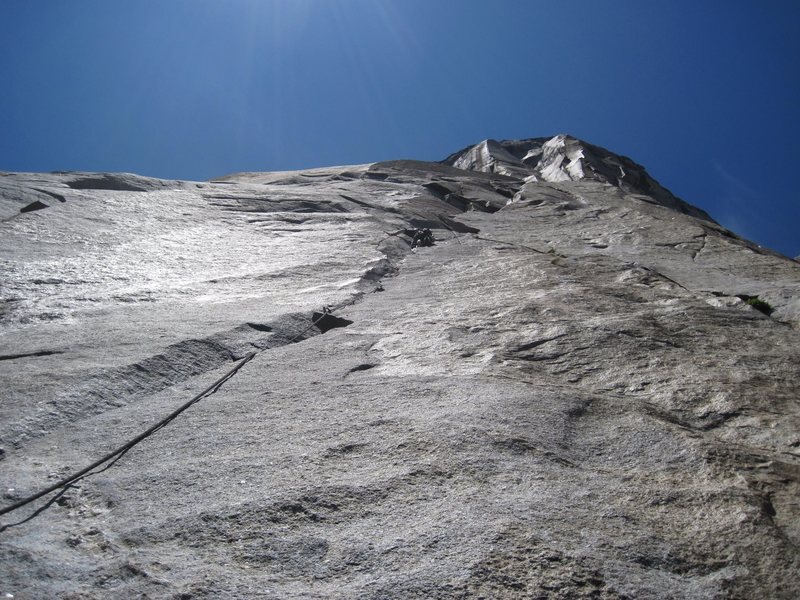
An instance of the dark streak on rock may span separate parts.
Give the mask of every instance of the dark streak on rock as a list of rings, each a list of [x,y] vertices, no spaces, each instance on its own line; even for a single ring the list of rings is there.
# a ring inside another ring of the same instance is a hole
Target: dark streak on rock
[[[549,342],[566,336],[568,334],[560,334],[555,336],[538,340],[521,345],[514,349],[515,352],[521,352],[529,350],[542,345]]]
[[[66,198],[62,195],[54,192],[39,188],[33,188],[34,190],[47,195],[53,198],[62,203],[66,203]]]
[[[145,187],[132,184],[113,174],[101,174],[94,176],[81,177],[65,183],[72,189],[85,190],[131,191],[134,192],[145,192],[149,190]]]
[[[373,368],[377,366],[376,364],[369,363],[365,363],[356,366],[348,370],[348,374],[356,372],[368,370]]]
[[[20,213],[24,213],[31,212],[47,208],[50,206],[38,200],[31,203],[20,209]]]
[[[5,355],[0,355],[0,361],[7,360],[12,360],[29,357],[37,357],[54,355],[59,354],[63,354],[63,351],[45,350],[33,352],[25,353],[13,354]]]
[[[333,329],[337,328],[346,327],[354,322],[345,318],[337,317],[328,313],[314,312],[312,317],[315,325],[323,334]]]

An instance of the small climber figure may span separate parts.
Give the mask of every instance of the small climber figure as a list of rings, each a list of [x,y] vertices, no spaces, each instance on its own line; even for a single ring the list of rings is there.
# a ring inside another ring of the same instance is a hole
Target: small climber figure
[[[427,228],[420,229],[418,228],[413,231],[411,248],[413,249],[421,246],[424,247],[433,246],[434,240],[431,230]]]
[[[405,235],[411,238],[411,248],[414,249],[421,246],[433,246],[435,241],[432,233],[429,228],[415,228],[413,229],[401,229],[395,232],[386,234],[391,236],[400,235]]]

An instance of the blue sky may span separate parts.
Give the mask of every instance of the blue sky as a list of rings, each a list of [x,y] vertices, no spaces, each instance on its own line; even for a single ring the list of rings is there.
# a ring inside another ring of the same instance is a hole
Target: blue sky
[[[0,171],[88,170],[133,172],[166,178],[205,179],[237,171],[291,169],[402,158],[436,160],[484,138],[509,139],[568,133],[635,159],[667,188],[746,237],[791,256],[800,255],[800,201],[794,181],[798,160],[800,89],[800,2],[775,0],[551,1],[525,0],[124,0],[3,1],[0,28]]]

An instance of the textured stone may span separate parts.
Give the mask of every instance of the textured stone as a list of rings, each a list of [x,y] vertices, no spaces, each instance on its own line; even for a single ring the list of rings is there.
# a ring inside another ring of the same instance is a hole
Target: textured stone
[[[487,140],[449,156],[444,162],[463,169],[500,173],[523,178],[528,182],[559,182],[587,180],[610,184],[625,192],[645,195],[649,200],[705,220],[713,220],[707,213],[679,199],[653,179],[642,166],[628,158],[614,154],[605,149],[566,135],[559,135],[552,138],[536,138],[525,140],[501,141]]]
[[[140,432],[199,391],[251,351],[259,353],[232,380],[129,453],[109,470],[91,477],[31,522],[0,533],[0,592],[24,597],[465,598],[795,598],[798,592],[800,417],[800,264],[740,238],[658,185],[634,162],[571,137],[487,143],[456,153],[442,164],[402,161],[284,173],[241,173],[205,183],[172,182],[112,174],[6,174],[0,178],[2,282],[1,372],[6,393],[2,409],[0,479],[7,504],[84,465]],[[437,244],[412,251],[405,229],[431,227]],[[332,327],[308,328],[325,305],[337,307]],[[745,302],[756,296],[775,309],[769,317]],[[31,513],[24,509],[2,518],[3,524]],[[37,200],[48,207],[20,213]]]

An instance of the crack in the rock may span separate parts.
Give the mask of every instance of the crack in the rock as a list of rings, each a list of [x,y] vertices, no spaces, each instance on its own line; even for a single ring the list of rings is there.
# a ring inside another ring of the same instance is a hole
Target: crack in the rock
[[[523,344],[513,349],[513,352],[523,352],[529,350],[547,343],[561,338],[568,335],[564,333],[547,338],[540,339],[535,341]]]
[[[346,327],[353,323],[351,320],[335,316],[327,312],[314,312],[312,318],[313,322],[323,335],[332,329]]]
[[[355,366],[349,369],[345,375],[346,376],[357,372],[369,370],[374,368],[379,365],[372,363],[364,363]]]
[[[55,355],[59,354],[63,354],[63,351],[55,350],[43,350],[31,352],[5,355],[0,355],[0,361],[10,360],[14,360],[22,358],[31,357],[38,357]]]
[[[53,198],[62,203],[66,203],[66,199],[64,195],[53,192],[45,189],[37,188],[31,188],[36,191],[47,195]]]
[[[126,405],[218,368],[232,360],[240,360],[248,347],[261,351],[296,343],[338,327],[349,325],[352,321],[331,315],[327,312],[316,312],[311,315],[288,314],[270,323],[246,323],[233,329],[204,338],[184,340],[166,347],[159,353],[132,364],[99,370],[87,376],[45,403],[47,410],[32,414],[14,423],[6,424],[0,438],[18,448],[26,440],[45,435],[54,427]],[[12,360],[29,356],[45,356],[62,351],[44,351],[0,356],[0,360]],[[267,333],[267,336],[248,340],[254,331]],[[356,295],[344,305],[354,304],[363,295]]]
[[[37,200],[20,209],[19,213],[25,213],[32,212],[44,209],[49,207],[49,205]]]
[[[695,240],[700,239],[700,246],[697,250],[692,252],[692,261],[694,262],[699,254],[703,251],[706,245],[707,239],[707,232],[703,231],[704,232],[696,236],[695,235]]]

